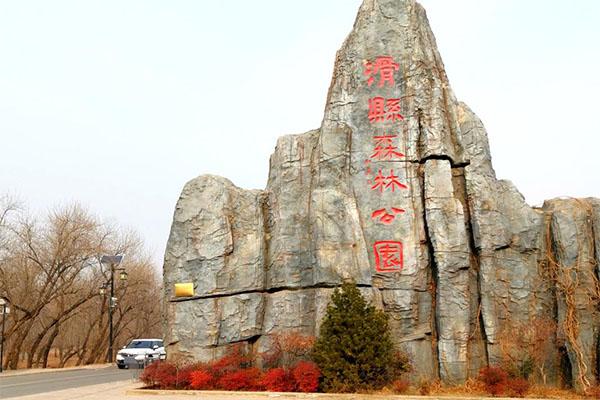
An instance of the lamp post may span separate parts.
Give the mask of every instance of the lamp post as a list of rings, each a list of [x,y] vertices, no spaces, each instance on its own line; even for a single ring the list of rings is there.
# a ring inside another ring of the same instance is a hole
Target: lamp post
[[[0,373],[3,372],[3,355],[4,343],[5,335],[4,337],[5,323],[5,316],[10,313],[10,309],[6,300],[6,299],[0,297],[0,308],[2,315],[1,329],[0,350]]]
[[[110,296],[108,304],[109,310],[109,337],[108,360],[111,364],[113,361],[113,343],[114,339],[113,334],[113,311],[116,306],[117,299],[115,296],[114,274],[117,269],[116,267],[120,264],[123,258],[123,255],[103,255],[100,260],[101,264],[110,268],[110,277],[108,283],[101,287],[100,291],[101,295],[106,293],[107,285],[110,290]],[[120,272],[120,280],[127,280],[127,275],[124,269],[118,269]]]

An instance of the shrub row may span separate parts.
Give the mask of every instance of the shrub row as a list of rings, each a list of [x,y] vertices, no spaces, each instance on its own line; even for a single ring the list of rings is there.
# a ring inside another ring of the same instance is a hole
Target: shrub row
[[[290,368],[277,367],[263,371],[254,367],[245,367],[235,363],[231,364],[231,360],[226,357],[216,362],[207,364],[196,364],[181,366],[168,362],[156,362],[147,367],[139,378],[149,387],[161,389],[185,389],[208,390],[248,391],[301,392],[316,392],[319,384],[320,372],[316,364],[308,361],[300,361]]]
[[[529,389],[529,382],[524,378],[516,376],[512,376],[503,369],[499,367],[490,366],[481,369],[479,375],[479,380],[482,382],[487,393],[493,396],[503,395],[513,397],[524,397],[527,393]]]

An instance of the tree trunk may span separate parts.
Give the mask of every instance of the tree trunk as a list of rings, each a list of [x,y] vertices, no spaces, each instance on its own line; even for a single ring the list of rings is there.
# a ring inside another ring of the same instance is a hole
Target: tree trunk
[[[23,344],[29,333],[34,323],[34,320],[30,320],[25,326],[21,334],[16,337],[9,351],[7,359],[5,361],[6,366],[10,369],[16,370],[18,368],[19,358]]]
[[[64,368],[67,362],[76,355],[78,354],[78,350],[75,348],[70,348],[70,349],[66,351],[62,351],[60,357],[60,361],[58,367],[59,368]]]
[[[37,353],[40,344],[45,336],[49,331],[49,329],[42,329],[42,331],[38,334],[30,348],[27,359],[27,368],[31,368],[33,367],[33,363],[34,357]],[[38,357],[38,361],[36,362],[36,366],[39,366],[39,355]]]
[[[49,355],[51,349],[55,339],[58,336],[60,324],[56,324],[52,333],[48,340],[44,349],[43,350],[43,358],[42,356],[43,364],[42,368],[47,368]]]

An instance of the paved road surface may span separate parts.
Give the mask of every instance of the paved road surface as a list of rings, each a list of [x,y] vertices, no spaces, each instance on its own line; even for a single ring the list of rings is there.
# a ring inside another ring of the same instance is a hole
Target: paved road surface
[[[131,381],[138,376],[140,370],[120,370],[113,366],[90,369],[71,369],[67,371],[53,372],[45,372],[32,374],[8,376],[0,376],[0,399],[4,399],[34,394],[51,392],[61,390],[99,384],[122,381]]]

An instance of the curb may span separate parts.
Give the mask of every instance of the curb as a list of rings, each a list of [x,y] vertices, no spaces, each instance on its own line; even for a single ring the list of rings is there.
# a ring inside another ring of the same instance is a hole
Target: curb
[[[67,372],[71,371],[91,369],[97,369],[112,366],[112,363],[108,363],[104,364],[96,364],[80,366],[69,367],[61,368],[46,368],[26,369],[8,370],[4,370],[0,375],[0,379],[5,378],[43,373],[63,372]]]
[[[177,395],[182,396],[208,396],[213,395],[217,396],[236,395],[240,397],[247,396],[268,399],[283,397],[301,399],[318,399],[371,400],[422,400],[426,399],[435,400],[519,400],[515,398],[496,397],[448,396],[447,395],[433,396],[398,395],[366,394],[337,394],[315,393],[277,392],[215,391],[193,390],[167,390],[145,389],[131,389],[126,391],[126,396],[152,395],[157,396]],[[532,398],[528,400],[546,400],[540,398],[536,399]]]

